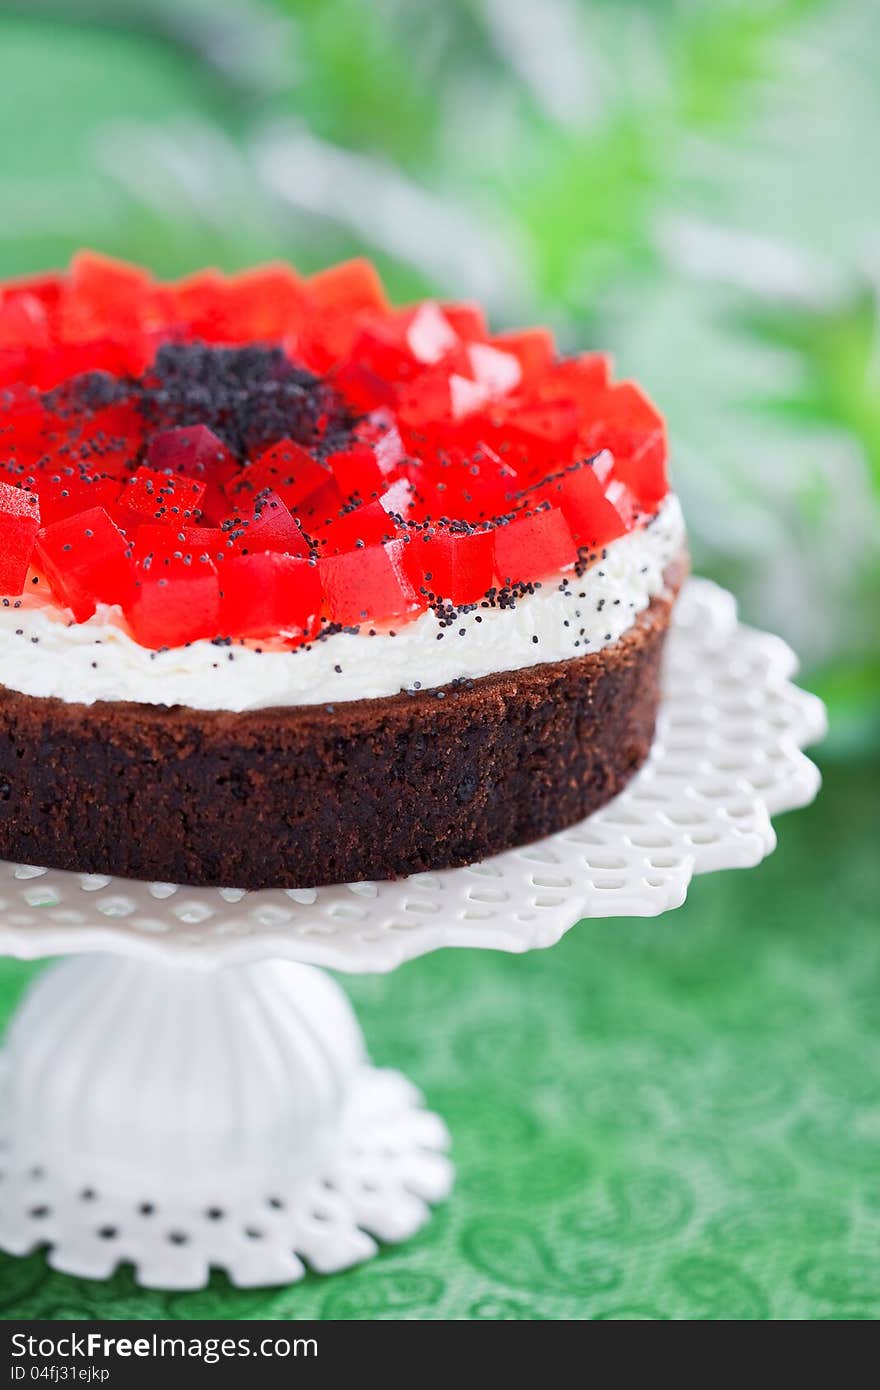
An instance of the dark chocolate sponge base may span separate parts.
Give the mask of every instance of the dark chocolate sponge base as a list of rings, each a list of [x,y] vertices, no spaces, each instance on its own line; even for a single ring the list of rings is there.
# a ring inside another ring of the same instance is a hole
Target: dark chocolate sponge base
[[[248,888],[289,887],[382,878],[466,864],[557,831],[592,813],[621,791],[650,751],[659,699],[660,660],[674,597],[673,589],[652,603],[617,643],[594,654],[483,678],[466,685],[343,704],[230,713],[120,702],[85,705],[23,695],[0,687],[0,858],[43,866],[186,884]]]

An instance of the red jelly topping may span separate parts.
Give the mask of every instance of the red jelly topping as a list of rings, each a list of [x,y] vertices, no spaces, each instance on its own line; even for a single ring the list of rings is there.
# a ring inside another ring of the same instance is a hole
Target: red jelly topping
[[[193,479],[164,473],[145,467],[139,467],[124,483],[119,493],[118,504],[133,514],[132,524],[154,521],[174,526],[193,524],[200,514],[200,503],[205,491],[205,484]]]
[[[2,545],[0,549],[0,590],[6,593],[18,594],[22,591],[40,524],[39,498],[24,489],[0,482],[0,525],[2,529]]]
[[[93,615],[97,602],[130,602],[134,591],[134,566],[131,559],[131,546],[125,535],[102,507],[96,507],[54,523],[39,532],[36,539],[35,556],[37,564],[48,580],[54,593],[72,612],[76,621],[82,621]]]
[[[254,554],[272,551],[308,559],[311,553],[311,545],[295,518],[278,495],[268,488],[255,496],[252,509],[235,517],[231,527],[227,524],[225,531],[239,554]]]
[[[201,509],[204,516],[221,518],[229,508],[223,489],[240,470],[236,455],[204,424],[158,432],[149,439],[146,448],[146,463],[157,472],[183,475],[199,482],[202,486]]]
[[[145,555],[135,563],[133,592],[123,606],[134,636],[143,645],[151,647],[176,646],[202,638],[211,638],[219,632],[220,594],[218,567],[207,552],[179,552]]]
[[[0,592],[9,598],[46,589],[81,622],[102,603],[120,605],[136,641],[155,648],[201,639],[272,639],[292,646],[339,627],[396,627],[427,608],[505,602],[550,576],[589,564],[604,546],[652,516],[668,490],[664,423],[655,408],[633,383],[611,384],[608,360],[595,353],[560,359],[551,334],[543,327],[492,335],[478,305],[426,302],[403,309],[391,306],[375,271],[366,261],[351,261],[306,279],[280,264],[229,277],[208,269],[169,286],[143,270],[82,251],[67,272],[0,285]]]
[[[268,632],[288,632],[292,638],[307,638],[316,634],[320,624],[322,593],[317,567],[304,558],[276,552],[265,552],[236,556],[222,570],[220,620],[223,631],[234,637],[259,637]]]

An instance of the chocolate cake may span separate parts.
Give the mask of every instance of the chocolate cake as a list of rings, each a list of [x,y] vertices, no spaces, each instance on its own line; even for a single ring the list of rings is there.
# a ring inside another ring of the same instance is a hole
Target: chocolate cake
[[[304,280],[284,266],[228,278],[209,270],[172,285],[86,252],[66,273],[7,284],[0,294],[0,855],[20,862],[194,884],[293,888],[457,866],[548,834],[589,814],[619,792],[648,754],[655,725],[662,646],[687,561],[683,521],[667,478],[663,419],[633,383],[613,383],[604,356],[559,357],[546,330],[492,335],[475,305],[433,303],[393,309],[369,264],[355,261]]]

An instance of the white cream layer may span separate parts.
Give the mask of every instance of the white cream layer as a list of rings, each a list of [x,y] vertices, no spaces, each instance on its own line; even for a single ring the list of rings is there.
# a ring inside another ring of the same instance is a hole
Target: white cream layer
[[[156,652],[141,646],[127,633],[120,610],[104,606],[86,623],[74,624],[67,610],[30,598],[0,607],[0,684],[25,694],[84,703],[115,700],[236,711],[279,706],[324,704],[391,695],[405,688],[434,688],[453,681],[568,659],[615,643],[664,585],[663,570],[685,547],[684,525],[678,500],[671,495],[651,522],[609,544],[605,556],[579,578],[571,570],[546,580],[512,609],[477,608],[445,627],[431,610],[389,632],[340,633],[294,650],[255,650],[253,645],[224,647],[205,641]]]

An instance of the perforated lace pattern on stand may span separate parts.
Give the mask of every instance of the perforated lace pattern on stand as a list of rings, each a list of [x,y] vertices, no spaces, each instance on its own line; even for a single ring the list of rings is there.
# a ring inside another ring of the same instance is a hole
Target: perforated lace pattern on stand
[[[238,1287],[298,1282],[309,1268],[320,1274],[340,1271],[375,1255],[379,1241],[390,1245],[408,1239],[429,1219],[430,1205],[448,1196],[453,1176],[446,1127],[438,1116],[424,1109],[421,1094],[399,1072],[365,1068],[355,1086],[344,1144],[337,1156],[322,1165],[311,1181],[275,1181],[252,1193],[207,1190],[201,1200],[182,1201],[133,1178],[113,1192],[102,1191],[99,1181],[72,1186],[65,1169],[53,1170],[50,1162],[19,1161],[13,1136],[6,1133],[8,1114],[4,1101],[5,1059],[0,1055],[0,1178],[4,1195],[0,1208],[0,1249],[22,1256],[41,1246],[49,1246],[49,1263],[77,1277],[105,1279],[123,1262],[133,1263],[136,1281],[149,1288],[188,1289],[204,1287],[213,1268],[223,1268]]]

